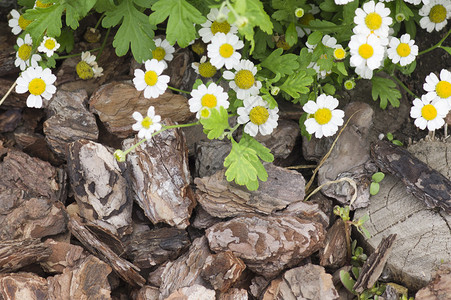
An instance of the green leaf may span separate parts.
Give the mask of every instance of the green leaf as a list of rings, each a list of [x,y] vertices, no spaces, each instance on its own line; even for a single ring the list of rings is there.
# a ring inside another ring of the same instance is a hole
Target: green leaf
[[[61,52],[65,51],[69,53],[73,50],[74,46],[74,35],[72,30],[68,28],[63,28],[61,33],[57,40],[60,45],[60,47],[57,52]]]
[[[380,187],[379,183],[375,182],[372,182],[370,185],[370,194],[372,195],[376,195],[379,191]]]
[[[113,45],[118,56],[124,56],[130,48],[136,61],[141,62],[153,58],[150,50],[155,48],[155,44],[153,40],[154,35],[153,26],[149,24],[147,16],[134,4],[134,0],[123,0],[114,10],[106,12],[104,19],[102,21],[102,26],[106,28],[112,27],[121,24],[114,38]]]
[[[385,175],[383,172],[377,172],[372,175],[372,181],[376,182],[377,183],[381,182],[384,179]]]
[[[78,21],[86,16],[87,14],[93,7],[96,3],[96,0],[73,0],[69,1],[63,1],[62,3],[64,6],[66,14],[66,24],[72,28],[73,30],[77,29],[79,25]]]
[[[398,146],[403,146],[403,143],[401,141],[397,140],[393,140],[392,143]]]
[[[285,39],[288,44],[290,47],[297,43],[298,37],[295,24],[293,21],[287,28],[286,32],[285,33]]]
[[[311,76],[307,76],[306,72],[303,70],[296,73],[289,75],[283,84],[280,86],[281,90],[285,92],[291,96],[291,97],[296,98],[300,97],[300,94],[305,94],[309,92],[309,90],[308,86],[309,86],[313,83],[313,79]]]
[[[451,47],[441,46],[439,47],[446,51],[451,55]]]
[[[331,12],[335,12],[339,10],[339,7],[335,4],[334,0],[327,0],[323,2],[319,6],[322,11]]]
[[[322,87],[324,92],[329,95],[334,95],[336,91],[335,87],[332,85],[328,83],[326,84]]]
[[[300,66],[297,60],[297,56],[293,54],[286,54],[282,55],[283,49],[278,48],[271,53],[261,64],[261,66],[266,68],[276,74],[280,73],[282,76],[286,74],[291,74]]]
[[[307,42],[311,45],[317,45],[321,40],[323,35],[322,34],[320,31],[316,31],[312,33],[308,36]]]
[[[35,0],[18,0],[17,3],[21,6],[29,8],[33,8],[34,4],[35,4]]]
[[[348,74],[344,63],[342,62],[338,62],[336,65],[338,71],[345,76],[349,75]]]
[[[395,16],[396,15],[400,13],[401,13],[405,16],[405,20],[408,21],[410,17],[414,16],[414,14],[410,8],[408,7],[404,1],[405,0],[396,0]]]
[[[310,135],[306,129],[305,122],[307,120],[308,114],[304,112],[301,116],[299,120],[299,126],[301,131],[301,135],[307,137],[307,138],[310,142],[312,136],[311,133]]]
[[[394,137],[392,133],[388,132],[386,135],[388,140],[391,141],[392,141]]]
[[[104,13],[102,12],[113,10],[115,7],[113,0],[97,0],[95,5],[94,6],[95,11],[99,13]]]
[[[167,17],[168,19],[166,30],[166,37],[169,43],[173,44],[177,43],[180,47],[184,48],[188,46],[190,42],[196,38],[197,31],[196,30],[195,24],[203,24],[207,19],[193,6],[184,0],[160,0],[152,6],[153,13],[148,17],[151,24],[156,25],[163,22]]]
[[[410,35],[411,39],[415,39],[417,26],[413,18],[408,21],[404,21],[406,32]]]
[[[34,42],[34,43],[38,43],[46,31],[47,36],[53,37],[57,37],[61,35],[62,22],[61,17],[64,11],[64,7],[59,3],[58,3],[46,8],[42,8],[28,9],[23,16],[25,18],[32,21],[28,26],[26,30],[31,36]]]
[[[343,270],[341,270],[339,274],[340,275],[340,279],[344,287],[353,294],[357,295],[358,294],[354,291],[353,287],[356,281],[353,279],[351,277],[349,273]]]
[[[359,1],[357,0],[353,0],[355,1],[350,2],[343,6],[343,23],[346,24],[353,24],[353,22],[355,14],[356,9],[359,7]]]
[[[399,107],[401,95],[400,91],[396,87],[396,83],[389,79],[377,76],[373,76],[371,80],[372,84],[372,96],[373,100],[380,99],[380,106],[383,110],[387,107],[388,101],[394,107]]]
[[[209,139],[213,139],[221,137],[225,130],[230,127],[228,121],[228,115],[227,111],[224,107],[220,106],[219,110],[214,108],[210,110],[210,117],[206,118],[201,118],[200,121],[204,128],[204,131]]]
[[[203,84],[202,80],[200,79],[196,79],[195,83],[193,85],[192,90],[196,89],[201,85]]]

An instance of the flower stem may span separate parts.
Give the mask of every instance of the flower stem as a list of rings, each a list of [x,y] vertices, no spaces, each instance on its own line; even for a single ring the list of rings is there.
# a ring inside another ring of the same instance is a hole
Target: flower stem
[[[170,89],[181,93],[190,94],[190,92],[182,90],[169,86],[167,87]]]
[[[77,54],[73,54],[62,56],[60,56],[54,59],[58,60],[68,58],[79,56],[82,54],[80,53],[75,53]],[[97,48],[94,49],[88,51],[92,52],[97,51],[101,49],[101,47]]]
[[[96,31],[98,27],[105,16],[105,12],[104,12],[99,19],[94,28]]]
[[[17,84],[17,79],[11,86],[7,92],[2,98],[0,101],[0,104],[1,106],[4,101],[9,95],[13,89]]]
[[[390,78],[397,82],[397,84],[401,86],[405,91],[415,98],[420,98],[415,94],[400,80],[396,77],[394,76],[390,76]]]
[[[105,35],[105,37],[100,48],[98,53],[96,57],[96,60],[97,62],[102,53],[105,47],[107,40],[108,37],[111,29],[111,27],[109,27]]]
[[[451,28],[448,32],[438,43],[431,47],[418,53],[417,57],[423,54],[427,53],[437,48],[441,47],[442,44],[451,33]]]

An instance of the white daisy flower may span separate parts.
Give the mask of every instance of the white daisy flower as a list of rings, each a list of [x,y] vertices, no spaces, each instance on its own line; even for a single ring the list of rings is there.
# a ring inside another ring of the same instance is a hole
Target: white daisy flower
[[[425,5],[429,4],[430,0],[405,0],[403,1],[411,4],[416,5],[417,5],[421,3],[422,1],[424,5]]]
[[[237,36],[231,33],[226,34],[219,32],[212,38],[211,43],[207,47],[207,55],[210,59],[212,65],[219,69],[224,66],[228,69],[232,69],[237,63],[238,65],[241,55],[237,50],[243,48],[244,44]]]
[[[376,4],[374,1],[371,1],[363,4],[362,8],[357,8],[355,12],[354,22],[357,26],[353,30],[354,34],[359,34],[368,35],[373,33],[381,37],[387,37],[389,34],[389,27],[392,23],[392,18],[388,15],[390,15],[390,9],[386,8],[384,4],[380,2]]]
[[[195,71],[198,74],[205,78],[210,78],[214,76],[216,74],[217,70],[210,62],[211,61],[207,61],[207,57],[203,55],[199,62],[196,62],[192,63],[192,67]]]
[[[440,128],[445,124],[444,119],[449,111],[448,106],[445,100],[439,98],[431,99],[423,95],[421,99],[417,98],[413,101],[413,105],[410,112],[410,116],[415,119],[414,124],[418,127],[423,130],[427,127],[429,131],[433,131]]]
[[[228,8],[224,7],[220,14],[218,8],[212,8],[207,16],[207,21],[203,24],[201,24],[202,28],[199,31],[199,35],[201,36],[203,43],[208,43],[212,40],[213,36],[220,32],[227,34],[229,33],[236,34],[238,30],[236,26],[232,25],[227,22],[227,16],[229,12]],[[220,17],[218,20],[218,16]],[[225,15],[225,20],[224,18]]]
[[[138,131],[138,138],[142,139],[143,138],[147,139],[147,140],[151,139],[153,133],[157,131],[161,130],[162,126],[160,122],[161,120],[160,115],[155,115],[155,110],[153,106],[149,106],[146,117],[143,117],[140,112],[135,112],[131,115],[137,122],[132,125],[133,130]]]
[[[380,67],[384,58],[384,54],[385,52],[384,48],[381,44],[379,39],[375,35],[371,35],[367,38],[366,36],[362,35],[352,35],[349,44],[351,57],[350,60],[350,66],[362,68],[366,65],[372,70]]]
[[[423,86],[424,90],[428,92],[426,95],[427,98],[433,100],[431,99],[437,98],[441,99],[446,100],[451,110],[451,72],[443,68],[440,73],[440,79],[433,73],[429,74],[425,79],[425,82]]]
[[[338,5],[344,5],[353,1],[354,0],[335,0],[335,4]]]
[[[303,106],[303,110],[307,113],[312,116],[308,118],[305,122],[306,129],[309,134],[315,134],[316,138],[326,137],[334,135],[337,131],[339,126],[343,125],[344,111],[335,108],[339,105],[339,101],[335,98],[329,95],[323,94],[317,97],[316,102],[310,100]]]
[[[139,68],[134,71],[134,76],[133,82],[137,90],[140,91],[144,90],[144,98],[156,98],[160,95],[164,93],[167,88],[170,78],[166,75],[161,75],[165,68],[165,64],[155,59],[145,61],[145,72]]]
[[[152,49],[152,54],[153,58],[159,60],[157,61],[170,62],[173,58],[173,53],[175,52],[175,48],[169,44],[169,43],[165,38],[164,40],[160,39],[156,39],[154,40],[156,47],[153,51]]]
[[[434,30],[439,31],[444,28],[447,24],[447,20],[451,15],[451,1],[447,0],[430,0],[429,4],[425,4],[419,11],[419,15],[424,17],[420,19],[420,24],[421,28],[426,29],[427,32],[431,32]]]
[[[405,66],[413,62],[418,54],[418,46],[414,44],[416,42],[410,39],[410,34],[403,34],[400,39],[393,37],[390,40],[389,46],[387,50],[387,54],[394,64],[398,63],[402,66]]]
[[[20,76],[17,80],[17,84],[15,89],[17,93],[31,92],[27,99],[27,106],[33,108],[42,108],[42,98],[50,100],[52,96],[56,91],[56,87],[52,84],[56,81],[56,76],[52,74],[50,68],[43,69],[39,66],[35,68],[31,67],[27,68]]]
[[[21,68],[19,69],[23,71],[30,65],[35,68],[39,65],[36,63],[42,59],[40,55],[36,54],[32,54],[33,46],[32,37],[28,34],[26,34],[24,39],[23,39],[19,37],[17,40],[17,44],[19,48],[16,54],[15,66]]]
[[[58,48],[59,50],[60,44],[54,38],[50,37],[44,36],[44,38],[39,47],[38,46],[38,51],[45,53],[48,56],[46,57],[51,57]]]
[[[216,83],[211,83],[208,87],[206,85],[202,84],[197,87],[197,89],[193,89],[191,93],[192,98],[189,99],[189,107],[191,112],[196,113],[196,117],[199,119],[201,118],[205,118],[209,116],[210,109],[217,109],[221,106],[226,109],[229,107],[228,94],[224,91],[222,87],[215,84]]]
[[[259,91],[262,86],[261,82],[255,80],[255,76],[257,72],[257,67],[249,60],[241,60],[234,68],[236,72],[226,71],[223,73],[223,77],[228,80],[230,80],[229,85],[237,94],[237,98],[243,100],[247,97],[257,95]]]
[[[244,128],[244,132],[252,136],[256,136],[259,132],[263,135],[267,135],[271,134],[273,130],[277,127],[278,123],[277,122],[279,117],[278,114],[279,109],[276,107],[272,109],[269,108],[269,104],[265,101],[259,96],[252,96],[247,98],[243,100],[244,107],[239,107],[237,110],[238,115],[237,122],[240,124],[245,124]]]
[[[87,52],[82,52],[81,56],[81,60],[76,66],[76,71],[78,75],[81,79],[86,80],[99,77],[103,75],[103,68],[99,67],[96,61],[96,57],[95,55],[91,55],[89,51],[85,51]]]
[[[8,22],[8,24],[12,29],[12,33],[16,35],[17,35],[21,32],[27,28],[27,27],[31,22],[23,17],[17,10],[13,9],[10,13],[12,17]]]
[[[324,46],[328,47],[333,48],[337,45],[337,41],[336,38],[330,36],[326,34],[326,35],[323,36],[322,41],[321,41]]]
[[[371,79],[373,76],[373,69],[369,68],[366,64],[363,64],[363,65],[355,67],[355,73],[364,79]]]

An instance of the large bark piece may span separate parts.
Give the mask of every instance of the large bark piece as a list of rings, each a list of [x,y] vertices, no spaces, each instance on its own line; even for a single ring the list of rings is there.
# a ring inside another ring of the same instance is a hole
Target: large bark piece
[[[182,287],[188,287],[197,284],[205,286],[206,284],[201,276],[201,272],[207,258],[210,254],[207,241],[206,241],[205,237],[201,237],[193,241],[193,242],[188,252],[178,258],[174,261],[167,263],[161,275],[160,299],[165,299],[173,292]]]
[[[80,139],[97,140],[99,132],[94,115],[88,111],[85,105],[88,97],[86,90],[81,90],[74,92],[70,92],[62,90],[58,90],[56,94],[53,98],[48,107],[50,116],[44,123],[43,128],[46,140],[50,147],[60,158],[64,158],[66,155],[68,143],[76,141]]]
[[[188,165],[188,157],[185,139],[180,129],[171,129],[162,132],[148,141],[142,144],[131,153],[127,154],[127,165],[130,171],[131,175],[135,201],[140,205],[146,215],[152,223],[163,222],[181,229],[186,228],[189,224],[189,220],[192,210],[195,205],[194,195],[190,186],[190,175]],[[124,148],[128,148],[139,141],[137,139],[129,139],[124,141]],[[164,120],[165,125],[171,125],[170,120]]]
[[[31,273],[12,273],[0,274],[0,299],[11,300],[17,300],[21,299],[32,300],[41,300],[48,299],[48,287],[46,279]]]
[[[128,191],[127,182],[123,176],[119,165],[113,155],[112,151],[100,144],[85,140],[80,140],[69,144],[69,151],[67,167],[74,195],[80,210],[80,215],[90,221],[120,236],[132,232],[131,223],[132,201],[127,195]]]
[[[4,240],[26,238],[37,238],[60,233],[66,230],[66,220],[60,209],[54,205],[60,197],[62,187],[59,176],[58,169],[53,167],[48,163],[31,157],[24,153],[11,150],[0,165],[0,207],[0,240]]]
[[[351,230],[351,226],[345,226],[344,221],[339,217],[332,226],[327,232],[326,237],[324,244],[324,248],[320,249],[320,265],[324,267],[335,268],[339,268],[345,265],[347,261],[348,257],[347,241],[350,240]],[[345,232],[348,230],[348,233]]]
[[[185,122],[193,115],[189,110],[188,101],[184,96],[174,94],[167,92],[157,98],[145,99],[142,92],[138,91],[132,83],[128,82],[112,82],[102,86],[94,92],[89,102],[91,111],[99,115],[100,119],[111,133],[123,138],[133,134],[132,125],[136,122],[132,117],[133,112],[137,111],[146,116],[149,106],[154,106],[157,114],[163,118],[169,118],[175,122]]]
[[[215,291],[213,290],[208,289],[203,286],[198,284],[194,284],[194,285],[181,288],[174,292],[169,295],[165,300],[214,300],[216,299],[215,295]]]
[[[322,225],[320,223],[303,220],[296,217],[287,216],[283,217],[274,217],[254,215],[249,215],[238,217],[226,222],[216,224],[206,230],[206,235],[211,249],[216,252],[229,250],[244,261],[249,269],[256,273],[269,278],[276,275],[285,268],[295,265],[321,248],[325,235]]]
[[[425,287],[418,291],[415,296],[415,300],[434,300],[449,299],[451,292],[451,267],[450,262],[441,266],[437,271],[435,275],[433,280]]]
[[[4,241],[0,243],[0,272],[10,272],[18,270],[23,267],[32,264],[36,262],[42,261],[48,258],[53,251],[45,244],[41,243],[39,239],[28,239],[26,240],[16,240]]]
[[[133,286],[143,286],[146,280],[138,274],[139,269],[131,263],[120,257],[115,253],[104,243],[97,239],[93,233],[85,226],[81,222],[77,217],[71,217],[69,220],[69,229],[74,236],[92,253],[97,256],[110,265],[113,269],[124,281]]]
[[[108,282],[108,274],[111,273],[111,267],[94,256],[89,255],[76,266],[70,268],[66,268],[63,273],[47,279],[49,288],[48,291],[48,300],[69,300],[76,299],[82,300],[86,299],[105,300],[111,299],[110,292],[110,286]]]
[[[265,167],[268,173],[268,178],[266,182],[261,182],[258,190],[250,192],[245,187],[241,187],[228,182],[224,175],[224,169],[209,177],[201,178],[196,178],[194,181],[198,189],[197,195],[199,203],[210,215],[222,218],[238,216],[243,214],[256,212],[264,214],[270,214],[277,210],[283,209],[292,203],[303,200],[305,193],[305,181],[303,177],[300,173],[275,166],[268,163]]]
[[[52,273],[62,273],[65,268],[74,266],[82,259],[86,256],[82,247],[65,242],[55,241],[51,239],[47,239],[44,244],[51,252],[50,256],[45,259],[45,260],[40,262],[41,267],[47,272]]]
[[[206,261],[202,271],[202,275],[204,279],[210,282],[214,289],[223,292],[227,291],[239,278],[246,267],[243,261],[235,256],[231,251],[225,251],[217,254],[213,254],[208,257]]]

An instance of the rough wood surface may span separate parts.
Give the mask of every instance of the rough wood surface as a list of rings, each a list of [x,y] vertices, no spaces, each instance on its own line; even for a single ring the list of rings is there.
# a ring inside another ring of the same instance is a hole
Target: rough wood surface
[[[208,289],[203,286],[198,284],[194,284],[194,285],[181,288],[176,291],[175,291],[168,296],[165,300],[214,300],[216,299],[214,290]]]
[[[449,225],[451,221],[451,216],[441,210],[429,210],[426,203],[409,193],[401,180],[387,173],[380,185],[380,192],[371,198],[370,206],[364,209],[357,210],[353,218],[357,219],[368,213],[370,219],[364,224],[373,237],[363,243],[370,249],[375,249],[383,237],[397,233],[397,238],[387,264],[391,280],[402,283],[414,289],[423,288],[432,278],[432,271],[444,261],[450,260],[451,254],[451,233]],[[447,158],[451,157],[451,139],[445,141],[421,141],[407,148],[418,158],[434,169],[451,179],[451,164]]]
[[[67,242],[56,241],[52,239],[47,239],[43,244],[50,249],[51,253],[45,260],[40,262],[41,267],[48,273],[62,273],[66,267],[71,267],[78,263],[80,259],[82,259],[86,256],[82,247],[75,245],[71,244]]]
[[[274,155],[275,159],[284,159],[288,157],[293,150],[296,140],[300,133],[299,124],[296,122],[289,120],[280,119],[278,122],[278,125],[270,135],[262,136],[264,135],[257,135],[256,139],[260,142],[266,147],[270,149],[272,154]]]
[[[231,290],[230,288],[227,292],[219,294],[219,300],[248,300],[248,293],[245,289],[241,289],[233,288]]]
[[[122,175],[122,170],[113,155],[113,151],[100,144],[90,141],[84,140],[80,140],[69,144],[69,149],[67,167],[71,185],[74,192],[74,196],[80,209],[80,215],[90,221],[120,236],[132,232],[131,223],[132,201],[128,195],[129,190],[126,180]]]
[[[201,177],[211,176],[224,168],[224,159],[228,156],[230,152],[232,147],[231,142],[227,139],[222,140],[204,140],[198,141],[195,145],[195,156],[196,158],[195,163],[196,173],[196,177]]]
[[[46,279],[32,273],[18,272],[20,273],[10,273],[0,274],[0,299],[14,300],[18,299],[35,300],[39,300],[48,299],[48,287]]]
[[[223,292],[227,291],[239,278],[246,267],[243,261],[235,256],[231,251],[225,251],[217,254],[213,254],[208,257],[203,268],[202,273],[202,277],[206,280],[210,282],[214,289]]]
[[[433,280],[425,287],[418,291],[415,296],[415,300],[434,300],[449,299],[451,292],[451,264],[449,263],[440,266],[435,275]]]
[[[25,266],[41,261],[45,260],[51,255],[52,251],[46,244],[41,243],[39,239],[23,239],[21,240],[14,240],[4,241],[0,242],[0,272],[9,272],[16,271]]]
[[[338,293],[333,284],[331,275],[326,273],[323,267],[309,263],[303,266],[291,269],[285,272],[281,279],[275,279],[268,288],[262,298],[262,300],[280,300],[295,299],[328,300],[339,299]]]
[[[79,139],[97,140],[99,132],[94,115],[88,111],[85,105],[88,95],[85,90],[81,90],[74,92],[70,92],[58,89],[48,107],[48,119],[44,122],[43,127],[45,138],[50,147],[59,157],[64,158],[66,155],[68,143],[73,142]]]
[[[428,207],[432,208],[439,207],[449,214],[451,213],[451,181],[442,174],[430,167],[419,159],[414,156],[404,148],[393,144],[387,141],[379,141],[372,146],[372,157],[376,163],[384,172],[388,172],[397,177],[406,185],[408,191],[418,198],[426,203]]]
[[[132,186],[135,201],[140,205],[146,215],[152,223],[164,222],[170,225],[183,229],[189,225],[189,219],[192,211],[196,203],[193,192],[190,186],[190,175],[188,165],[188,157],[185,139],[180,129],[170,129],[163,132],[137,147],[134,152],[127,155],[127,166],[131,174]],[[122,147],[127,148],[138,141],[138,138],[125,140]],[[167,125],[173,124],[168,119],[162,122]]]
[[[183,287],[191,286],[195,284],[206,286],[206,282],[201,278],[201,272],[207,258],[211,254],[205,237],[201,237],[193,241],[189,251],[178,258],[174,261],[167,263],[161,275],[160,300],[165,299],[173,292]]]
[[[68,226],[70,231],[89,251],[100,258],[112,267],[113,270],[125,281],[132,286],[143,286],[146,280],[138,273],[140,270],[130,262],[120,257],[115,253],[104,243],[98,240],[81,222],[77,217],[70,217]]]
[[[59,199],[62,185],[59,182],[58,169],[52,167],[49,163],[33,158],[22,152],[11,150],[0,164],[0,206],[0,240],[6,240],[24,238],[37,238],[60,233],[66,230],[66,220],[60,209],[53,204]]]
[[[47,279],[48,283],[48,300],[66,300],[81,299],[106,300],[111,299],[111,289],[108,280],[108,274],[112,271],[111,267],[94,256],[90,255],[85,258],[76,266],[64,269],[63,273]]]
[[[132,299],[135,300],[159,300],[159,297],[160,293],[158,288],[156,287],[146,285],[137,291],[132,292]]]
[[[365,262],[360,271],[359,276],[353,288],[359,293],[361,293],[365,290],[372,288],[373,286],[379,278],[384,268],[390,254],[392,250],[393,244],[396,238],[396,234],[392,234],[382,239],[379,245],[376,249],[368,258]]]
[[[144,231],[132,235],[131,239],[127,246],[127,252],[132,262],[137,266],[141,268],[149,268],[153,266],[158,265],[168,260],[175,260],[183,251],[189,247],[190,241],[188,237],[188,233],[184,230],[171,227],[172,228],[162,228]]]
[[[131,82],[126,81],[124,82],[113,82],[103,85],[95,91],[89,101],[90,110],[98,115],[100,119],[110,132],[120,137],[124,138],[133,134],[132,125],[136,122],[132,117],[133,112],[137,111],[144,115],[146,115],[149,106],[154,106],[157,114],[163,118],[169,118],[175,122],[186,122],[193,114],[189,111],[188,100],[183,96],[167,92],[157,98],[147,99],[143,97],[143,92],[137,91],[135,87]]]
[[[224,170],[218,172],[210,177],[200,178],[195,178],[194,182],[198,189],[197,194],[199,203],[210,215],[221,218],[237,216],[249,213],[256,212],[264,214],[270,214],[277,210],[280,210],[295,202],[303,200],[305,193],[305,181],[302,175],[298,172],[267,164],[265,167],[268,173],[268,181],[260,183],[260,188],[256,191],[249,191],[244,187],[230,183],[225,179]]]
[[[276,275],[285,268],[295,265],[321,248],[325,235],[322,225],[320,223],[303,220],[296,217],[287,216],[275,217],[254,215],[249,215],[235,218],[229,221],[216,224],[206,230],[206,235],[211,249],[216,252],[231,250],[237,257],[241,258],[249,269],[258,274],[269,278]]]
[[[347,263],[348,256],[347,249],[347,241],[351,235],[351,226],[348,226],[348,235],[346,235],[346,231],[345,224],[341,218],[338,218],[332,226],[327,232],[324,244],[324,248],[320,249],[320,265],[324,267],[335,268],[339,268],[343,266]]]

